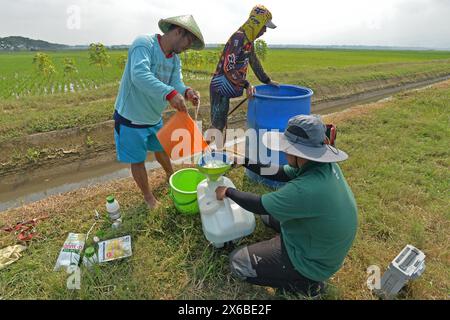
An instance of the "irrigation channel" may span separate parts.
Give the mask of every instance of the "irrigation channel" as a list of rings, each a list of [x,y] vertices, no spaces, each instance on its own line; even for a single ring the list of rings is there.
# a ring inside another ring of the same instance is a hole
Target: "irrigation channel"
[[[113,160],[107,163],[96,164],[93,160],[92,165],[81,167],[75,172],[71,169],[53,176],[42,177],[27,179],[26,182],[18,184],[11,188],[11,184],[7,184],[0,182],[0,212],[43,199],[50,196],[75,190],[80,188],[87,187],[107,182],[112,180],[130,177],[131,173],[128,165],[121,164]],[[374,102],[389,98],[394,94],[402,91],[423,88],[435,83],[450,79],[450,76],[389,88],[357,94],[350,97],[317,103],[313,103],[311,108],[313,113],[324,115],[341,111],[356,105]],[[147,170],[153,170],[161,166],[151,157],[146,163]],[[246,138],[242,137],[235,141],[228,143],[226,147],[231,147],[235,144],[243,144]],[[234,122],[234,126],[245,127],[245,118]],[[174,163],[180,163],[182,159]]]

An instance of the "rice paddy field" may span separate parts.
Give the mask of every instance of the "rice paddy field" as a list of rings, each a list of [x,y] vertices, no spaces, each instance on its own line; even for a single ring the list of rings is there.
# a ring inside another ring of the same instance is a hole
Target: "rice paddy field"
[[[89,63],[88,51],[63,51],[47,53],[56,68],[56,73],[48,77],[39,74],[33,64],[34,52],[16,53],[0,53],[0,143],[8,139],[36,133],[75,127],[97,123],[110,119],[114,106],[114,102],[122,72],[118,62],[128,52],[124,51],[109,51],[110,63],[104,69],[103,73],[99,67]],[[364,91],[385,85],[397,85],[450,74],[450,52],[430,51],[417,52],[411,51],[386,51],[314,50],[274,49],[269,51],[263,63],[268,74],[278,82],[311,87],[315,93],[313,100],[329,99]],[[219,50],[210,50],[203,53],[204,57],[181,55],[184,65],[184,80],[186,84],[200,91],[203,106],[209,105],[209,83],[211,75],[215,69],[215,63],[211,56],[219,56]],[[65,58],[70,58],[74,61],[77,72],[65,75],[63,62]],[[255,86],[259,83],[250,71],[249,79]]]
[[[114,106],[114,102],[122,72],[118,62],[128,52],[124,51],[109,51],[110,63],[102,72],[100,68],[89,63],[88,51],[63,51],[47,53],[56,68],[56,73],[48,77],[39,74],[33,64],[34,52],[16,53],[0,53],[0,142],[19,136],[98,123],[110,119]],[[361,51],[339,50],[278,50],[269,51],[263,63],[268,74],[278,82],[311,87],[315,92],[314,99],[324,99],[337,97],[363,91],[383,83],[391,85],[417,81],[450,74],[450,52],[428,51],[419,52],[409,51]],[[184,65],[184,80],[186,84],[200,91],[202,98],[202,105],[209,105],[209,80],[216,66],[210,56],[219,56],[219,50],[210,50],[203,53],[204,57],[181,55]],[[65,58],[70,58],[74,61],[77,72],[65,75],[63,62]],[[259,83],[250,71],[250,81],[255,85]]]
[[[353,77],[348,76],[347,82],[356,77],[363,79],[385,79],[389,77],[421,72],[427,72],[431,74],[441,71],[448,71],[448,66],[442,65],[449,62],[450,52],[428,51],[385,51],[313,50],[275,49],[270,51],[265,62],[266,68],[277,79],[293,79],[297,76],[297,81],[305,84],[322,83],[326,77],[328,81],[340,78],[346,73],[352,71]],[[111,84],[117,84],[123,71],[117,63],[123,55],[127,55],[127,51],[108,51],[110,58],[110,64],[102,73],[98,67],[90,65],[87,51],[73,51],[49,52],[50,58],[55,65],[57,74],[48,78],[41,76],[35,71],[32,62],[35,53],[31,52],[15,53],[0,53],[0,96],[4,99],[31,96],[45,96],[63,93],[71,93],[96,89]],[[186,69],[208,75],[213,72],[220,53],[218,50],[207,50],[200,54],[180,54]],[[62,67],[65,58],[70,58],[74,60],[78,72],[66,76]],[[315,75],[314,80],[306,75]],[[317,74],[324,75],[318,79]]]

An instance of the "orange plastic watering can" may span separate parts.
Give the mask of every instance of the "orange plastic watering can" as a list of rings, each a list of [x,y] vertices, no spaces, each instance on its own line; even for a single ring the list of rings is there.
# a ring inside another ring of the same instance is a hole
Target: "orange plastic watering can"
[[[176,112],[158,132],[157,135],[159,141],[165,151],[172,160],[177,160],[181,158],[191,156],[204,150],[209,146],[204,139],[202,134],[194,121],[187,112]]]

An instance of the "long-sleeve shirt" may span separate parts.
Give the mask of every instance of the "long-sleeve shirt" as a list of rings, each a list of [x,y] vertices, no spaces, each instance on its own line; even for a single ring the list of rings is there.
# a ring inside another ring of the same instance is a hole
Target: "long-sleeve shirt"
[[[233,188],[227,188],[226,192],[226,196],[231,199],[235,202],[240,206],[246,210],[260,215],[270,215],[270,213],[266,210],[262,204],[261,196],[253,193],[245,192],[240,191]],[[284,167],[278,167],[275,175],[265,176],[265,177],[272,180],[282,182],[287,182],[292,179],[284,172]],[[266,166],[262,164],[250,164],[248,158],[246,158],[244,166],[251,171],[261,176],[261,168]]]
[[[187,89],[182,80],[181,67],[181,63],[177,54],[165,55],[159,43],[160,35],[155,35],[151,36],[145,35],[136,38],[129,50],[128,58],[121,81],[117,98],[116,97],[115,109],[121,116],[129,120],[134,124],[154,125],[160,121],[162,113],[168,104],[167,100],[174,96],[178,92],[184,95]]]
[[[264,83],[270,83],[270,78],[264,71],[262,66],[255,52],[253,43],[248,41],[243,31],[239,30],[233,34],[226,44],[218,64],[214,75],[211,81],[211,88],[224,97],[238,97],[243,95],[243,90],[249,86],[249,83],[246,79],[249,63],[255,74],[260,81]]]

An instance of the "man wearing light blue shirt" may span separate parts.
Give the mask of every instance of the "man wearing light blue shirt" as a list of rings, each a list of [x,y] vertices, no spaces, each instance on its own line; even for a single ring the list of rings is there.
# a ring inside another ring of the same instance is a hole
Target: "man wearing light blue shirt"
[[[145,160],[149,151],[154,152],[156,159],[164,169],[168,178],[173,172],[171,162],[158,140],[156,134],[162,126],[162,114],[168,103],[177,110],[183,112],[187,111],[185,99],[197,106],[200,102],[199,92],[185,86],[182,80],[181,65],[178,54],[188,49],[200,50],[204,48],[204,41],[201,33],[193,17],[188,15],[159,20],[159,26],[164,35],[139,36],[133,43],[129,50],[127,63],[124,71],[115,105],[114,119],[115,123],[115,139],[117,158],[120,162],[130,163],[133,177],[143,194],[145,200],[150,208],[156,207],[158,202],[152,193],[149,187],[147,172],[145,168]]]

